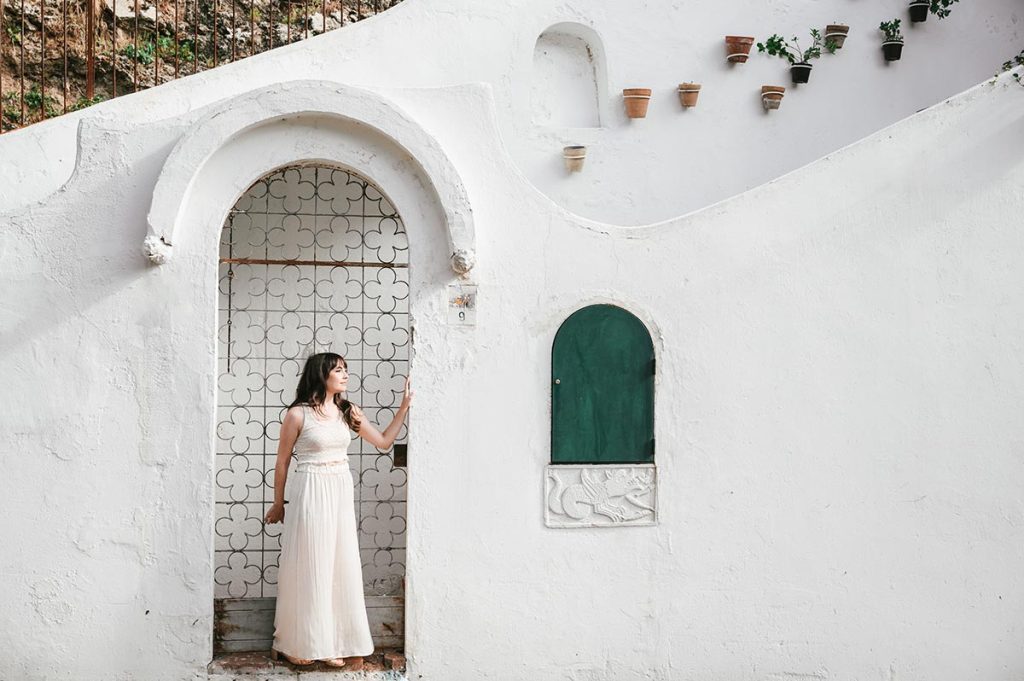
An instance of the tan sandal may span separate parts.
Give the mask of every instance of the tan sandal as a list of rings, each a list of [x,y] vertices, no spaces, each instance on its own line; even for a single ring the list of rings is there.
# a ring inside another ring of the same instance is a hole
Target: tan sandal
[[[290,663],[296,666],[307,666],[313,664],[314,661],[310,659],[294,658],[275,649],[271,649],[271,659],[277,662],[281,656]]]
[[[346,666],[345,658],[336,658],[332,659],[327,659],[323,660],[324,664],[329,667],[340,668]]]

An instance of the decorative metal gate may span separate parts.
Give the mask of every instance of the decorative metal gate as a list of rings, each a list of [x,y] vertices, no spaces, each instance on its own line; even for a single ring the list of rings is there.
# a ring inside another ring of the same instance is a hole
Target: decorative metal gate
[[[281,169],[259,180],[236,202],[222,230],[219,285],[219,391],[216,465],[215,590],[216,599],[250,599],[276,596],[281,524],[264,526],[262,520],[273,499],[273,483],[279,427],[286,407],[292,400],[305,357],[315,352],[333,351],[346,357],[351,375],[348,398],[363,408],[368,419],[384,428],[400,403],[410,355],[408,243],[400,216],[376,186],[353,172],[322,166],[295,166]],[[401,602],[405,569],[406,471],[395,465],[394,452],[382,452],[355,438],[349,452],[353,473],[361,555],[368,604]],[[403,427],[394,449],[403,450],[407,432]]]

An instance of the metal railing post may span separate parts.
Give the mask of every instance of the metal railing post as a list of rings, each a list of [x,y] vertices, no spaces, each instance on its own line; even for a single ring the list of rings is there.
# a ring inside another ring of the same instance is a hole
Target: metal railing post
[[[87,71],[86,88],[86,96],[88,100],[92,100],[94,96],[95,86],[95,43],[96,39],[95,30],[95,22],[96,4],[95,0],[87,0],[86,3],[87,24],[86,29],[87,37],[87,52],[86,67]]]
[[[3,104],[4,100],[3,93],[3,76],[2,69],[0,69],[0,134],[4,133],[4,115]],[[3,55],[3,36],[5,32],[3,24],[5,15],[4,12],[4,4],[3,0],[0,0],[0,55]]]

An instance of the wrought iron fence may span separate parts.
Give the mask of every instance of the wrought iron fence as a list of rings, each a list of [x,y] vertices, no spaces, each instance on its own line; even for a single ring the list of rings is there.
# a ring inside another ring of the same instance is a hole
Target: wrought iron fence
[[[334,351],[346,357],[350,375],[348,397],[361,406],[371,423],[388,425],[400,403],[410,357],[409,296],[409,244],[402,219],[390,201],[369,180],[349,171],[321,166],[297,166],[280,169],[256,182],[234,205],[223,228],[220,253],[218,438],[216,451],[215,598],[276,597],[281,526],[261,523],[272,501],[278,435],[286,405],[292,401],[305,358],[313,352]],[[380,451],[358,438],[348,450],[353,476],[360,552],[366,596],[402,596],[405,571],[407,476],[394,451]],[[397,442],[406,443],[407,427],[402,427]]]
[[[113,98],[234,61],[368,18],[397,4],[400,0],[0,0],[0,133]]]

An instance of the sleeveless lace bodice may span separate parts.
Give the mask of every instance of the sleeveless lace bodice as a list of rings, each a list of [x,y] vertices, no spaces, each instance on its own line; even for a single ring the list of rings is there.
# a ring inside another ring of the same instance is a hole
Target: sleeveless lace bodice
[[[352,438],[349,428],[341,415],[335,420],[327,421],[319,419],[313,409],[303,404],[304,422],[293,449],[293,456],[297,465],[302,468],[312,465],[347,462],[347,451]]]

